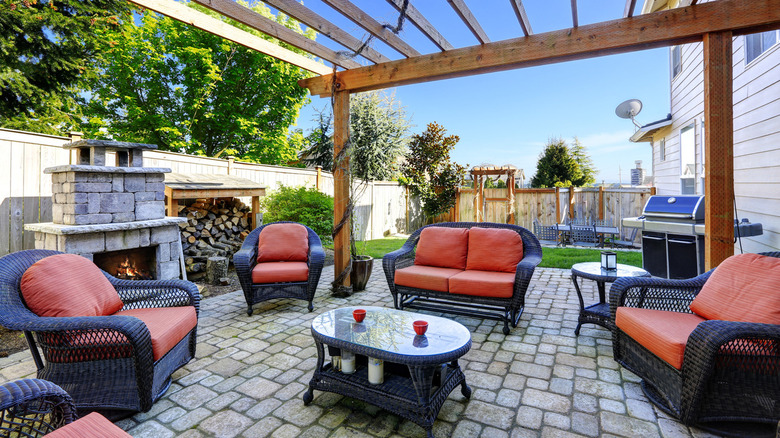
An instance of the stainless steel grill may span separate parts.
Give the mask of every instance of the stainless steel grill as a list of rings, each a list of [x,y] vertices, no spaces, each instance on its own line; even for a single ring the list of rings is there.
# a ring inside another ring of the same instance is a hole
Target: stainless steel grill
[[[643,268],[655,276],[676,279],[689,278],[704,273],[704,253],[705,215],[704,196],[663,196],[658,195],[650,197],[640,217],[623,219],[622,223],[624,227],[639,228],[642,232]],[[740,223],[735,223],[735,236],[748,237],[762,234],[762,227],[760,223],[752,224],[746,218]]]

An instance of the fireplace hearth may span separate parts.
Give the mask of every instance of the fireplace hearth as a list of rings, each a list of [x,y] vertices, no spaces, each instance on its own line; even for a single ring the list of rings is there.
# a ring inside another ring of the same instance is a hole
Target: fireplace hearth
[[[120,279],[137,280],[148,280],[156,278],[154,270],[156,265],[156,254],[157,246],[132,249],[93,254],[93,262],[99,267],[110,274]]]

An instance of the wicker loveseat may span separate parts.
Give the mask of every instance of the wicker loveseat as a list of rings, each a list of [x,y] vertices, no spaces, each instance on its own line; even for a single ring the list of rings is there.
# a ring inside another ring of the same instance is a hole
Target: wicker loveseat
[[[68,392],[81,412],[99,411],[113,418],[139,411],[148,411],[169,386],[172,373],[194,358],[200,294],[193,283],[181,280],[151,280],[143,281],[119,280],[102,271],[83,257],[46,250],[26,250],[0,257],[0,325],[12,330],[23,330],[37,369],[37,377],[56,383]]]
[[[780,280],[780,253],[765,253],[765,255],[745,254],[730,257],[715,269],[692,279],[672,280],[653,278],[620,278],[611,286],[610,305],[618,329],[613,334],[614,359],[642,378],[643,390],[652,402],[687,425],[718,429],[725,427],[748,430],[763,422],[771,432],[780,420]]]
[[[61,387],[48,381],[37,379],[23,379],[0,385],[0,436],[9,437],[39,437],[46,436],[52,438],[76,437],[81,438],[130,438],[131,436],[98,413],[92,413],[79,419],[72,398]]]
[[[396,309],[413,308],[496,319],[504,322],[503,334],[509,334],[509,325],[516,327],[524,307],[525,294],[536,266],[541,262],[542,252],[538,239],[527,229],[510,224],[453,222],[429,225],[414,232],[400,249],[387,254],[383,257],[383,266]]]
[[[308,311],[313,311],[313,300],[324,263],[324,253],[319,236],[310,228],[294,222],[276,222],[261,226],[252,231],[245,239],[240,250],[236,252],[233,259],[236,270],[247,304],[247,314],[251,315],[253,311],[252,306],[257,303],[276,298],[293,298],[308,301]]]

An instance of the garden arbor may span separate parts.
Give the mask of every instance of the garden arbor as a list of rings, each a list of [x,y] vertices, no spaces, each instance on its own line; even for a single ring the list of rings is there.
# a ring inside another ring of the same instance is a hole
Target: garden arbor
[[[313,41],[291,35],[291,31],[230,0],[194,0],[198,3],[331,63],[333,69],[171,0],[128,0],[318,74],[298,83],[315,95],[330,98],[333,104],[334,122],[334,154],[338,157],[334,171],[335,199],[334,225],[342,224],[349,213],[349,157],[339,155],[349,140],[349,94],[403,85],[569,61],[702,41],[704,54],[705,160],[708,166],[704,192],[719,195],[706,197],[705,268],[714,267],[733,253],[734,182],[733,177],[732,37],[780,28],[780,0],[717,0],[699,4],[694,0],[682,0],[687,6],[633,17],[636,0],[628,0],[619,19],[579,27],[576,0],[571,0],[572,27],[535,35],[521,0],[509,0],[525,36],[496,42],[491,41],[463,0],[447,0],[480,44],[456,49],[414,6],[416,0],[386,0],[400,11],[402,17],[416,27],[440,49],[438,53],[421,54],[392,31],[392,26],[382,25],[348,0],[321,0],[402,55],[402,59],[390,60],[369,47],[361,50],[361,42],[295,0],[263,0],[269,5],[311,27],[352,51],[357,52],[374,65],[358,66],[353,59]],[[349,229],[346,225],[334,237],[336,276],[350,265]],[[343,283],[349,286],[349,276],[344,276]]]

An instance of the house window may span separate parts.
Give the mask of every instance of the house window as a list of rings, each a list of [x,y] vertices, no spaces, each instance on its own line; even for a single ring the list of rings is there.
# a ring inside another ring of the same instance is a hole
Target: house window
[[[666,157],[664,156],[666,155],[665,150],[665,139],[663,138],[659,141],[658,145],[659,151],[659,161],[665,161]]]
[[[777,44],[780,39],[780,31],[776,30],[769,31],[745,36],[745,56],[746,64],[751,62],[775,44]]]
[[[695,166],[696,160],[695,124],[693,123],[681,129],[680,134],[680,167],[681,189],[681,194],[695,194],[696,190],[695,186],[696,172]]]
[[[673,46],[671,53],[672,77],[673,80],[681,71],[681,46]]]

